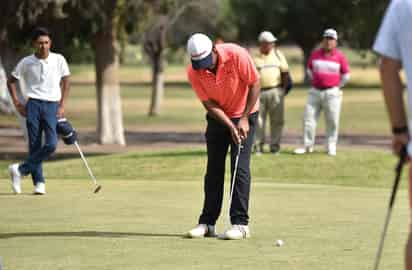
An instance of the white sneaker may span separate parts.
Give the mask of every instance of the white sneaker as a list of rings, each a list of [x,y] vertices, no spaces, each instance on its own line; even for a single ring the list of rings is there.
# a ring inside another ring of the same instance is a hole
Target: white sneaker
[[[314,150],[314,148],[312,147],[305,147],[303,148],[298,148],[294,150],[294,154],[298,154],[299,155],[308,153],[312,153]]]
[[[37,183],[35,187],[34,192],[33,194],[38,195],[42,195],[46,194],[45,183],[41,182]]]
[[[9,166],[9,171],[11,179],[12,184],[12,188],[15,194],[20,194],[21,192],[21,174],[18,168],[19,168],[19,164],[16,163]]]
[[[223,234],[219,236],[220,239],[229,240],[239,240],[243,239],[250,238],[250,231],[248,226],[246,225],[232,225],[232,227],[224,232]]]
[[[215,226],[211,225],[203,224],[198,224],[197,226],[188,232],[187,232],[186,236],[189,238],[193,238],[210,237],[216,237],[216,235]]]
[[[331,156],[336,156],[337,154],[336,150],[336,146],[331,146],[331,145],[327,147],[327,154]]]

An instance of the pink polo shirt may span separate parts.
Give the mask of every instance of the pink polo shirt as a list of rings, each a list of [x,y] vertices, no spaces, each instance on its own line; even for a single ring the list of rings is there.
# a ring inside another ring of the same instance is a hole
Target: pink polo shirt
[[[324,49],[320,48],[312,52],[312,53],[308,61],[308,68],[312,73],[312,87],[320,89],[329,88],[339,86],[342,75],[349,73],[349,67],[347,59],[341,51],[337,49],[333,50],[330,55],[326,55]]]
[[[215,45],[218,56],[218,65],[216,75],[206,69],[194,70],[190,63],[187,69],[188,78],[198,98],[202,101],[212,100],[218,104],[228,117],[233,118],[241,117],[245,109],[250,86],[259,80],[259,75],[251,57],[247,50],[235,44],[227,43]],[[259,102],[257,102],[251,112],[252,114],[258,110]]]

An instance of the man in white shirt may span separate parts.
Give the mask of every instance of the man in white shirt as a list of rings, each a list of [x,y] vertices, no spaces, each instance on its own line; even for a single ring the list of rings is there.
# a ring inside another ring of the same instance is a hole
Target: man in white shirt
[[[407,146],[408,156],[412,156],[412,145],[410,139],[411,134],[408,128],[412,123],[412,106],[412,89],[411,85],[412,79],[412,33],[409,28],[412,22],[412,0],[392,0],[389,6],[374,44],[373,50],[381,56],[380,71],[383,89],[384,98],[388,112],[393,135],[392,143],[392,147],[395,154],[399,155],[403,147]],[[403,97],[403,85],[401,81],[400,72],[403,67],[405,71],[408,83],[408,93],[409,113],[407,114],[404,104]],[[407,270],[412,270],[412,227],[411,225],[408,243],[406,246],[406,255],[405,262]],[[412,175],[410,172],[409,181],[410,207],[412,206],[411,200],[412,192]]]
[[[26,117],[29,142],[29,155],[23,163],[10,165],[9,170],[12,181],[12,189],[17,194],[21,193],[21,177],[26,175],[31,174],[35,187],[34,194],[42,195],[46,193],[42,167],[42,162],[45,160],[55,151],[57,143],[57,135],[56,131],[57,119],[64,116],[64,107],[69,91],[69,77],[70,73],[66,60],[62,55],[50,52],[51,42],[50,33],[47,29],[38,27],[34,31],[32,39],[32,43],[35,49],[35,53],[24,58],[18,63],[8,80],[7,85],[14,104],[19,113]],[[28,99],[25,104],[20,102],[16,92],[16,85],[19,80],[24,80]],[[41,141],[44,135],[44,143]]]

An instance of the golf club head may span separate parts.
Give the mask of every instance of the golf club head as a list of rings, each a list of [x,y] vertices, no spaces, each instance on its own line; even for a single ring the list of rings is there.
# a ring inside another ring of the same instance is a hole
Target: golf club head
[[[98,193],[101,189],[102,188],[100,184],[99,187],[98,185],[94,191],[94,193]]]

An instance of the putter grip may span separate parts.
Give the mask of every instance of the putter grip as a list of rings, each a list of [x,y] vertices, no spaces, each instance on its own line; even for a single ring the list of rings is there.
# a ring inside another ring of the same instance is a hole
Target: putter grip
[[[407,151],[407,147],[405,146],[403,146],[400,152],[399,157],[399,161],[396,167],[396,172],[399,173],[401,172],[403,164],[406,162],[408,155]]]

